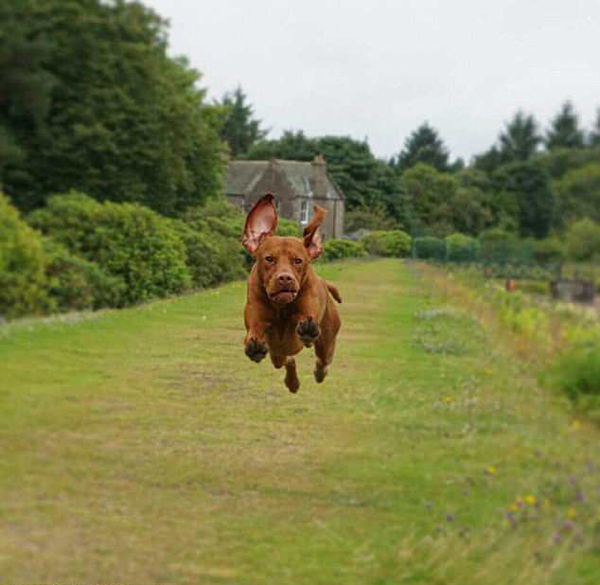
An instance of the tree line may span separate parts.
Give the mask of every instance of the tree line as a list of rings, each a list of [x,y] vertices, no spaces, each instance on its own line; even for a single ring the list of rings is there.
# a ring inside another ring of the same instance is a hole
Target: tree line
[[[497,141],[486,151],[477,155],[467,164],[461,159],[451,160],[450,151],[436,129],[426,121],[412,132],[399,152],[389,160],[378,159],[372,152],[368,143],[345,136],[308,137],[301,131],[285,131],[280,138],[269,140],[258,135],[235,153],[239,158],[256,159],[280,158],[309,161],[317,154],[324,154],[332,175],[346,194],[348,215],[346,229],[352,231],[361,228],[384,229],[396,226],[409,232],[444,237],[454,231],[476,236],[486,229],[499,228],[523,237],[543,238],[552,233],[562,233],[570,223],[585,218],[600,222],[600,108],[594,126],[587,131],[582,128],[573,104],[567,100],[544,133],[533,115],[518,111],[499,134]],[[246,111],[246,121],[261,129],[245,99],[242,90],[238,87],[234,107]],[[221,135],[229,142],[229,131]]]
[[[43,207],[49,196],[74,189],[100,201],[140,203],[166,216],[177,217],[221,193],[227,156],[242,159],[287,159],[307,161],[320,154],[327,160],[330,173],[346,195],[347,230],[400,228],[409,233],[444,237],[455,232],[475,235],[494,227],[525,237],[542,238],[563,232],[570,223],[585,218],[600,222],[600,110],[593,128],[583,129],[573,104],[566,102],[544,132],[533,115],[518,111],[501,132],[495,144],[469,161],[454,159],[439,132],[427,121],[414,130],[396,155],[387,161],[374,155],[367,141],[345,136],[308,136],[302,131],[287,130],[277,139],[268,139],[268,132],[240,87],[211,102],[200,85],[202,77],[185,59],[168,56],[168,24],[150,8],[124,0],[3,0],[0,13],[0,185],[24,214]]]

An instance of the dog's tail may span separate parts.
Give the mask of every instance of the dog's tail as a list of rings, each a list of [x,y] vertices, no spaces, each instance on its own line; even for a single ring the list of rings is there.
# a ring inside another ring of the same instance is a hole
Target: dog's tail
[[[329,292],[336,301],[341,304],[342,303],[342,299],[339,292],[336,287],[331,284],[327,282],[326,281],[326,285]]]

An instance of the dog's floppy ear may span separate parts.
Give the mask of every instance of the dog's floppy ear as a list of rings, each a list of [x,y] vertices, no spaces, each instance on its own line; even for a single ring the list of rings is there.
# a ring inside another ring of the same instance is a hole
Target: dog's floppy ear
[[[263,239],[272,235],[276,228],[277,224],[277,214],[275,206],[273,202],[274,198],[271,193],[268,193],[258,200],[249,213],[246,219],[242,236],[242,243],[246,249],[250,254],[254,255],[260,244]]]
[[[307,250],[309,256],[314,259],[318,258],[321,254],[323,250],[321,234],[318,229],[322,222],[326,212],[328,211],[314,204],[314,214],[310,223],[304,228],[303,235],[304,246]]]

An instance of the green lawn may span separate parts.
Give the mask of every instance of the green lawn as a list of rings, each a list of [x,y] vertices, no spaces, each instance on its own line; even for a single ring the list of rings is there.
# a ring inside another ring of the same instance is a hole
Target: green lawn
[[[336,357],[325,384],[317,385],[312,378],[312,356],[305,350],[299,358],[300,392],[292,396],[283,385],[283,374],[264,362],[256,366],[242,354],[244,283],[130,309],[82,317],[13,324],[0,330],[0,577],[2,584],[291,584],[356,584],[429,583],[591,584],[600,582],[600,476],[598,430],[569,414],[567,401],[540,388],[527,369],[462,309],[442,303],[425,278],[395,259],[330,265],[320,269],[341,290],[343,324]]]

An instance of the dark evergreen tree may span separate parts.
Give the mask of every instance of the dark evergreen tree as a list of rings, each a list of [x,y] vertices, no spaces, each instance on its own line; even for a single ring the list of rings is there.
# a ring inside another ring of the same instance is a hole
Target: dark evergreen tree
[[[253,107],[247,103],[247,97],[240,86],[232,93],[226,93],[220,103],[221,106],[225,108],[225,119],[220,134],[221,138],[228,144],[230,152],[233,157],[237,157],[248,152],[251,147],[258,141],[264,139],[267,134],[266,130],[261,129],[261,121],[253,118]]]
[[[491,147],[491,148],[482,154],[474,156],[474,167],[479,170],[484,172],[491,173],[498,169],[505,161],[505,158],[496,144]]]
[[[505,131],[499,136],[500,148],[500,153],[504,161],[525,161],[535,154],[539,145],[542,140],[539,132],[539,128],[537,123],[532,115],[525,115],[523,112],[519,111],[510,122],[507,123]]]
[[[401,151],[393,165],[401,173],[419,163],[424,163],[429,165],[440,171],[444,171],[448,170],[449,164],[449,152],[437,131],[425,122],[408,137],[405,142],[404,149]]]
[[[494,174],[494,185],[496,193],[509,195],[504,199],[511,200],[510,194],[516,199],[518,210],[518,227],[520,235],[526,237],[545,238],[548,234],[554,218],[554,197],[550,185],[550,177],[540,161],[525,161],[512,163],[502,167]]]
[[[545,143],[547,150],[552,150],[560,148],[581,148],[584,144],[584,134],[579,125],[579,119],[571,102],[568,101],[563,104],[559,113],[552,119],[550,128],[546,134]]]
[[[0,138],[3,148],[16,153],[2,166],[0,181],[19,207],[27,211],[40,206],[51,193],[78,189],[98,199],[141,202],[165,213],[174,213],[219,192],[223,160],[223,147],[218,135],[220,123],[219,109],[205,104],[205,92],[195,88],[200,75],[183,61],[167,57],[166,23],[154,13],[137,2],[88,0],[4,0],[0,5]]]
[[[287,160],[309,161],[313,159],[318,153],[317,147],[315,139],[309,138],[301,131],[296,132],[291,130],[286,130],[279,139],[267,140],[262,140],[253,145],[241,158],[252,160],[268,160],[276,158]]]

